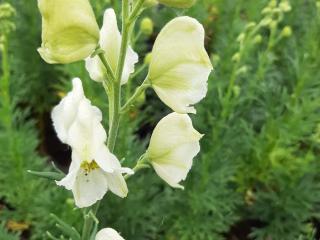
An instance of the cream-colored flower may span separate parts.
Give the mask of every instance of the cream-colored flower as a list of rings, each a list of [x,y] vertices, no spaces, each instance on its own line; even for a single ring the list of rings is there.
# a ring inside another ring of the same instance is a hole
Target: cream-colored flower
[[[102,119],[102,112],[96,107],[92,106],[90,101],[85,97],[82,86],[81,80],[77,78],[73,80],[73,90],[52,110],[52,117],[54,126],[60,140],[70,146],[72,150],[72,161],[67,176],[56,183],[60,186],[64,186],[67,190],[72,190],[75,200],[76,205],[81,208],[90,206],[97,201],[102,199],[105,194],[108,190],[121,197],[125,197],[128,192],[127,186],[122,173],[133,173],[131,169],[121,167],[120,163],[116,157],[110,152],[105,144],[107,136],[105,131],[101,123]]]
[[[204,47],[204,41],[205,33],[202,25],[195,19],[188,17],[178,17],[169,22],[162,30],[156,40],[152,52],[152,57],[149,70],[149,80],[153,88],[161,100],[172,109],[176,112],[181,113],[194,113],[196,112],[193,106],[206,96],[207,90],[207,83],[208,77],[212,69],[212,65],[209,57]]]
[[[87,57],[92,53],[97,46],[99,39],[99,28],[97,23],[91,6],[88,0],[38,0],[38,4],[42,17],[42,45],[38,50],[42,58],[47,62],[51,64],[58,63],[69,63],[85,59]]]
[[[113,9],[107,9],[104,14],[103,25],[100,32],[100,45],[101,49],[105,51],[105,57],[109,63],[114,73],[116,72],[118,60],[120,55],[121,41],[122,38],[118,28],[116,15]],[[86,60],[86,68],[91,78],[96,81],[101,82],[106,78],[106,70],[98,56],[93,57],[95,58],[88,57]],[[129,45],[126,55],[122,77],[121,84],[124,84],[128,81],[130,74],[134,72],[134,66],[138,61],[138,56]]]
[[[193,128],[191,118],[186,114],[171,113],[162,119],[157,125],[152,134],[149,147],[148,148],[146,156],[158,175],[171,186],[177,188],[183,188],[179,183],[181,181],[186,179],[188,173],[192,167],[193,159],[200,151],[200,146],[199,142],[202,136],[202,135]]]
[[[182,8],[189,8],[195,4],[196,0],[158,0],[159,2],[160,3],[171,7]]]
[[[101,230],[97,233],[95,240],[124,240],[124,238],[122,238],[118,232],[111,228],[105,228]]]

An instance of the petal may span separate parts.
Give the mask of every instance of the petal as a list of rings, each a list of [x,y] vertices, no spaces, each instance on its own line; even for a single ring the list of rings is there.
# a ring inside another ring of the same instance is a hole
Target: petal
[[[196,113],[196,110],[190,105],[194,104],[198,102],[206,96],[207,90],[207,80],[211,70],[206,67],[200,65],[190,64],[180,64],[164,73],[162,76],[160,87],[155,84],[153,88],[159,97],[159,98],[176,112],[181,113]]]
[[[127,83],[128,80],[130,76],[134,71],[134,67],[136,63],[138,63],[139,58],[137,53],[129,46],[127,52],[125,60],[123,72],[121,82],[122,85]]]
[[[60,181],[56,181],[56,183],[58,186],[62,186],[66,188],[67,190],[71,190],[73,187],[76,180],[77,175],[80,168],[80,164],[77,163],[79,162],[72,161],[69,169],[69,173],[62,179]]]
[[[119,234],[118,232],[111,228],[105,228],[101,230],[97,233],[95,240],[124,240]]]
[[[38,0],[38,4],[42,17],[42,42],[41,46],[38,50],[42,58],[49,63],[69,63],[85,59],[88,56],[93,52],[97,45],[99,40],[99,28],[95,18],[93,10],[88,0],[74,0],[70,1],[60,0]]]
[[[73,87],[72,91],[68,93],[66,97],[63,98],[59,104],[55,107],[54,108],[51,115],[53,122],[54,127],[60,140],[64,143],[67,143],[68,134],[68,130],[73,122],[76,116],[79,103],[85,98],[81,81],[79,78],[75,78],[72,82],[73,83]]]
[[[124,178],[121,173],[117,172],[113,172],[115,173],[107,173],[105,174],[108,184],[108,188],[115,194],[122,198],[126,197],[128,193],[128,190],[127,185]]]
[[[105,72],[105,70],[99,57],[95,56],[96,57],[89,57],[85,59],[85,67],[89,74],[91,79],[98,82],[101,82],[106,78],[104,70]]]
[[[152,134],[149,147],[147,151],[147,156],[158,175],[170,185],[173,187],[183,187],[178,184],[180,181],[185,179],[192,166],[192,159],[197,155],[200,150],[199,140],[201,139],[202,135],[193,128],[190,117],[186,114],[171,113],[162,119],[157,125]]]
[[[157,125],[152,134],[148,150],[148,156],[154,159],[156,159],[166,154],[180,145],[188,143],[197,142],[201,139],[202,135],[193,128],[191,118],[186,114],[171,113],[162,119],[160,121]]]
[[[101,112],[96,108],[92,106],[88,100],[82,100],[78,108],[78,112],[75,120],[71,126],[68,132],[68,141],[70,146],[83,156],[84,160],[91,161],[96,153],[98,149],[106,140],[107,136],[105,130],[100,122],[101,118]]]
[[[75,183],[72,190],[75,198],[75,203],[79,208],[88,207],[92,205],[103,198],[106,193],[108,189],[108,185],[107,180],[105,177],[105,173],[100,169],[93,170],[87,173],[82,169],[80,169],[77,174]]]
[[[204,47],[204,30],[201,24],[195,19],[188,17],[178,17],[167,24],[162,30],[157,38],[152,51],[152,58],[149,71],[149,79],[153,87],[160,98],[163,102],[175,111],[179,113],[195,113],[194,108],[189,106],[195,104],[205,97],[207,90],[207,83],[208,77],[212,69],[210,59]]]
[[[122,37],[118,28],[116,15],[113,9],[110,8],[105,11],[104,16],[103,25],[100,32],[100,44],[101,48],[105,51],[105,57],[110,65],[114,73],[116,73],[117,66],[119,58],[121,45],[121,41]],[[86,68],[89,73],[91,78],[96,81],[103,81],[105,78],[105,68],[101,62],[98,56],[86,59]],[[126,55],[122,77],[121,84],[125,84],[128,80],[129,76],[134,70],[134,66],[138,61],[138,56],[129,45]]]
[[[200,146],[198,142],[194,142],[192,143],[188,143],[181,145],[173,150],[168,154],[157,160],[152,162],[153,167],[158,175],[171,186],[177,188],[182,188],[184,187],[177,183],[181,181],[186,179],[187,175],[190,170],[192,166],[192,161],[194,157],[198,154],[200,150]]]
[[[94,159],[99,166],[100,167],[106,172],[111,173],[117,170],[121,169],[121,165],[119,161],[116,157],[117,156],[113,155],[105,145],[102,145],[96,153],[96,154],[94,157]]]

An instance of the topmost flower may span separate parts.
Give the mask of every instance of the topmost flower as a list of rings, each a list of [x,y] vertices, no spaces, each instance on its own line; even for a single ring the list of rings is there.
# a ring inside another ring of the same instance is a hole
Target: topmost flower
[[[99,28],[92,8],[88,0],[38,0],[38,4],[42,17],[42,45],[38,50],[41,56],[46,62],[51,64],[60,63],[64,64],[74,62],[85,59],[87,57],[94,51],[98,44],[99,40]]]

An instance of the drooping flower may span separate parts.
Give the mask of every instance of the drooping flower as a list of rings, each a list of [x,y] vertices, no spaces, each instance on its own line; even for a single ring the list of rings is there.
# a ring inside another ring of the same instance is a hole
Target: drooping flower
[[[172,187],[179,188],[184,188],[179,183],[181,181],[186,179],[188,173],[192,167],[193,159],[198,153],[200,150],[200,146],[199,142],[202,136],[202,135],[193,128],[191,118],[186,114],[171,113],[162,119],[157,125],[152,134],[149,146],[146,155],[147,158],[154,168],[157,174]]]
[[[111,228],[105,228],[101,230],[96,234],[96,236],[95,240],[124,240],[124,238],[122,238],[118,232]]]
[[[160,3],[171,7],[182,8],[189,8],[195,4],[196,0],[158,0]]]
[[[118,28],[116,15],[113,9],[107,9],[104,14],[103,26],[100,31],[100,45],[101,49],[105,51],[105,57],[109,63],[114,73],[116,72],[117,65],[119,58],[120,54],[121,42],[122,37],[120,33]],[[106,78],[105,74],[106,70],[98,56],[93,57],[95,58],[88,57],[86,60],[86,68],[90,75],[91,79],[96,81],[101,82]],[[123,72],[121,82],[121,84],[125,84],[128,80],[131,73],[134,72],[134,66],[138,61],[138,56],[129,45],[127,50],[125,60]]]
[[[205,33],[202,25],[195,19],[188,17],[178,17],[169,22],[161,31],[155,42],[152,52],[152,57],[149,70],[149,80],[153,88],[161,100],[168,106],[176,112],[181,113],[195,113],[194,105],[204,98],[207,92],[207,83],[208,77],[212,69],[212,65],[209,57],[204,47],[204,39]]]
[[[81,208],[90,206],[97,201],[102,199],[105,194],[108,190],[121,197],[126,197],[128,191],[126,183],[122,174],[125,173],[133,173],[131,169],[121,167],[120,163],[116,157],[110,152],[105,144],[107,136],[105,131],[101,123],[102,119],[102,112],[96,107],[91,105],[91,103],[84,95],[82,84],[80,79],[77,78],[73,80],[73,90],[67,94],[56,107],[52,110],[52,118],[55,129],[60,140],[70,146],[72,150],[72,161],[67,176],[56,183],[60,186],[64,186],[67,190],[72,190],[75,200],[76,205]]]
[[[38,51],[43,59],[48,63],[52,64],[59,63],[65,64],[82,60],[89,56],[97,46],[99,39],[99,28],[97,23],[91,6],[88,0],[38,0],[38,4],[42,17],[42,44]]]

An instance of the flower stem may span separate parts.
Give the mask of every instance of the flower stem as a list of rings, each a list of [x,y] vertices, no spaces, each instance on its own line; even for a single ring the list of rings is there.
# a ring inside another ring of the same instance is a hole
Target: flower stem
[[[138,87],[136,89],[134,93],[131,97],[124,105],[121,109],[121,114],[122,114],[129,110],[133,105],[133,104],[137,99],[147,88],[151,86],[149,82],[147,77],[142,84]]]
[[[113,104],[113,111],[109,128],[108,148],[112,153],[114,150],[115,144],[118,132],[119,125],[120,119],[121,95],[121,82],[125,59],[129,41],[130,24],[127,22],[129,14],[129,0],[122,0],[122,38],[121,43],[120,54],[117,66],[116,75],[116,80],[113,85],[113,101],[109,104]]]
[[[109,63],[105,57],[104,53],[102,52],[98,54],[99,57],[101,61],[105,67],[107,71],[107,76],[109,76],[110,77],[112,81],[115,81],[115,76],[111,67]]]

